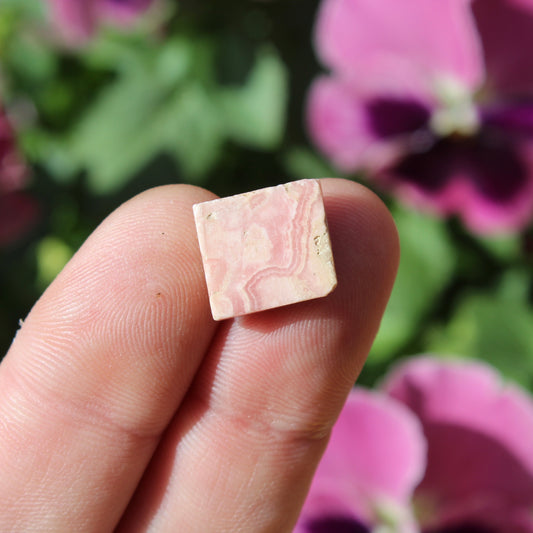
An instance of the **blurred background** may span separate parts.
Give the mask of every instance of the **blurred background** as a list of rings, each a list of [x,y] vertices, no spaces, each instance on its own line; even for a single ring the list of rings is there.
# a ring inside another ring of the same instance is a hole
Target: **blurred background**
[[[420,209],[367,172],[338,162],[330,143],[322,142],[308,104],[313,80],[328,70],[328,54],[320,54],[314,31],[321,2],[314,0],[254,1],[250,0],[200,1],[93,1],[81,10],[64,0],[0,0],[0,191],[0,355],[6,352],[20,323],[38,297],[95,227],[123,201],[152,186],[180,182],[198,184],[224,196],[298,179],[339,176],[364,182],[382,197],[394,215],[401,238],[402,256],[398,279],[379,334],[361,378],[362,384],[373,385],[396,360],[407,355],[428,352],[450,356],[466,356],[486,360],[506,376],[533,391],[533,234],[528,215],[510,227],[479,232],[464,209]],[[430,126],[442,136],[433,146],[446,151],[458,138],[433,120]]]

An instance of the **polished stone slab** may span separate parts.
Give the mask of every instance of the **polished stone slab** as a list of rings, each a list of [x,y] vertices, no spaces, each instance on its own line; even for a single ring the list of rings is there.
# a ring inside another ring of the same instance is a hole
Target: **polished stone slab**
[[[193,208],[213,319],[220,320],[325,296],[336,287],[337,282],[320,185],[317,180],[301,180],[286,184],[197,204]]]

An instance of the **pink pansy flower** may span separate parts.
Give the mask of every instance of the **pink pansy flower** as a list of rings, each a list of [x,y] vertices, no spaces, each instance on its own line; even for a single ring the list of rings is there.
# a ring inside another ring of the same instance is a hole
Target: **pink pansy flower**
[[[26,168],[16,148],[13,131],[4,113],[0,107],[0,247],[10,244],[16,240],[31,227],[37,216],[38,212],[37,204],[31,197],[20,191],[26,184],[27,176]]]
[[[154,0],[48,0],[50,5],[52,19],[65,39],[74,44],[81,44],[91,37],[101,24],[108,23],[120,26],[125,26],[133,22],[150,7]]]
[[[428,533],[533,533],[533,400],[516,387],[502,384],[497,374],[486,365],[474,362],[446,361],[428,357],[414,358],[398,368],[387,378],[381,394],[354,388],[333,430],[330,442],[317,471],[294,533],[422,532]]]
[[[415,488],[422,478],[425,467],[426,445],[420,423],[404,406],[383,395],[361,389],[354,388],[333,430],[328,447],[317,470],[294,533],[365,533],[383,524],[393,526],[398,533],[416,531],[415,521],[410,504]]]
[[[323,0],[316,25],[316,45],[320,58],[332,73],[316,80],[311,89],[308,105],[308,122],[312,139],[338,167],[346,171],[365,170],[379,182],[408,202],[444,215],[458,214],[471,230],[481,233],[521,229],[533,219],[533,0],[341,0]]]

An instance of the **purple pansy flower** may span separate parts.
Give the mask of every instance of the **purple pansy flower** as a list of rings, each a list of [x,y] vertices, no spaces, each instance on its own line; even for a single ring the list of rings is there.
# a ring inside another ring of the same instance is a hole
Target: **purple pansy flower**
[[[103,23],[109,23],[121,26],[130,24],[150,7],[154,0],[48,0],[50,5],[52,19],[65,39],[74,44],[79,44],[84,42],[93,35],[99,25]]]
[[[444,215],[458,214],[471,230],[481,233],[521,229],[533,218],[533,0],[341,0],[323,0],[316,26],[316,45],[321,61],[331,69],[331,74],[320,78],[313,84],[308,104],[308,121],[311,136],[324,153],[344,171],[366,170],[379,182],[408,202]]]
[[[461,361],[447,361],[420,356],[409,361],[395,370],[386,381],[382,393],[355,389],[351,394],[333,430],[330,442],[317,471],[294,533],[422,532],[430,533],[533,533],[533,400],[515,386],[502,384],[498,375],[489,367],[480,363]]]
[[[20,190],[26,185],[27,177],[27,170],[16,148],[13,130],[1,108],[0,109],[0,247],[6,246],[16,240],[31,227],[38,214],[38,208],[35,200]]]

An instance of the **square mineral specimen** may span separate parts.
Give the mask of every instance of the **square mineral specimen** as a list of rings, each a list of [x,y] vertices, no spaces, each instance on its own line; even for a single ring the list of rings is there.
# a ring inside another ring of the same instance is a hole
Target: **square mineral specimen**
[[[302,180],[286,184],[197,204],[193,208],[213,319],[221,320],[325,296],[335,288],[337,283],[320,185],[317,180]]]

